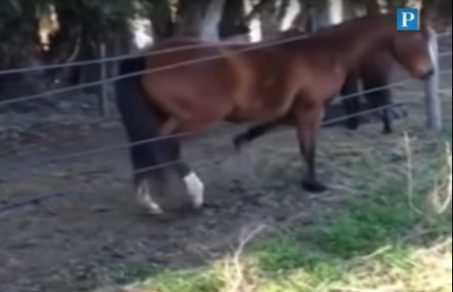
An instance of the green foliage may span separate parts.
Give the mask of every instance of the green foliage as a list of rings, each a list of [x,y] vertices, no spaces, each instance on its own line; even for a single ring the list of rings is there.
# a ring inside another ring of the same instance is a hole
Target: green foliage
[[[155,278],[144,283],[142,290],[144,292],[173,292],[177,291],[182,292],[213,292],[220,291],[219,287],[221,287],[222,283],[219,276],[213,271],[209,271],[204,273],[189,272],[165,273]]]
[[[69,29],[78,29],[83,31],[85,39],[89,42],[105,41],[113,36],[122,35],[129,31],[129,22],[135,15],[149,16],[153,13],[159,14],[168,4],[167,0],[111,0],[107,1],[101,0],[6,0],[0,2],[0,55],[0,67],[19,66],[18,62],[33,51],[37,53],[38,20],[42,15],[50,11],[50,7],[54,7],[61,21],[69,21]]]
[[[33,43],[33,38],[36,27],[36,12],[43,8],[45,5],[45,0],[39,0],[35,1],[31,0],[7,0],[5,1],[0,1],[0,67],[9,67],[11,63],[19,61],[22,57],[27,55],[27,47]],[[17,50],[17,48],[22,48],[22,50]]]
[[[56,1],[51,4],[55,5],[57,13],[64,15],[70,14],[82,28],[84,32],[88,34],[91,39],[97,41],[109,36],[109,35],[128,30],[128,22],[130,18],[134,16],[135,12],[133,2],[126,0],[112,0],[107,2],[99,0],[75,0],[71,1]]]

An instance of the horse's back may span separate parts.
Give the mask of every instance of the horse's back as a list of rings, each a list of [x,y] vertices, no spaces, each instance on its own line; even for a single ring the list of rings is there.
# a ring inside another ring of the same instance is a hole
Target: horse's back
[[[152,88],[160,87],[159,84],[167,83],[170,79],[174,86],[164,86],[170,90],[174,90],[176,86],[187,86],[194,87],[192,91],[204,84],[206,88],[206,83],[213,82],[222,88],[221,80],[225,79],[227,68],[224,60],[218,57],[221,53],[221,49],[217,44],[188,39],[172,39],[161,43],[151,49],[146,61],[147,68],[151,73],[146,76],[147,82],[152,83],[158,83]]]
[[[174,39],[160,44],[153,49],[154,54],[147,58],[147,68],[155,72],[146,76],[143,81],[145,89],[163,108],[177,116],[198,119],[193,116],[220,116],[224,119],[235,121],[270,119],[281,116],[287,111],[289,106],[288,93],[290,87],[288,83],[289,78],[287,56],[275,46],[266,46],[255,48],[256,44],[247,44],[237,43],[233,44],[213,43],[182,39]]]

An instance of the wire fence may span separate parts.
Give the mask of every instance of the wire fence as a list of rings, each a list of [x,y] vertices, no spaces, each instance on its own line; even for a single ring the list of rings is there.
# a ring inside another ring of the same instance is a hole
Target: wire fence
[[[185,66],[219,59],[231,54],[232,55],[266,48],[294,41],[307,36],[297,36],[274,41],[249,45],[245,48],[217,55],[192,60],[168,66],[131,73],[102,80],[59,89],[43,93],[29,95],[0,102],[0,106],[4,106],[19,103],[26,102],[72,91],[101,85],[132,77],[175,69]],[[42,165],[48,163],[55,163],[82,158],[100,154],[111,151],[172,139],[182,138],[202,133],[189,132],[155,138],[147,139],[130,143],[124,143],[106,147],[77,152],[62,156],[54,157],[29,163],[23,168],[27,168],[31,165]],[[119,61],[136,57],[163,54],[172,52],[203,47],[215,46],[213,44],[197,44],[171,49],[161,50],[143,54],[124,55],[120,56],[62,64],[28,68],[24,68],[0,71],[0,75],[30,72],[28,71],[62,68]],[[54,198],[72,194],[74,190],[39,195],[27,200],[10,203],[0,207],[0,217],[4,214],[8,214],[12,211],[17,210],[36,205],[43,202]],[[391,104],[328,120],[323,123],[323,126],[334,124],[350,119],[350,118],[370,114],[395,107],[399,107],[408,103],[394,103]],[[414,79],[409,78],[380,87],[378,87],[354,94],[338,97],[339,101],[360,96],[385,89],[393,89],[404,85]],[[183,158],[172,161],[133,171],[137,174],[157,170],[179,164],[184,162]],[[438,53],[439,58],[451,56],[451,51]],[[438,35],[439,38],[449,36],[451,36],[451,32],[446,32]],[[442,75],[452,74],[452,70],[445,70],[438,73]],[[213,127],[211,130],[218,127]],[[239,44],[235,42],[232,44]]]
[[[6,100],[0,102],[0,106],[8,105],[46,98],[77,90],[86,89],[92,87],[103,85],[107,83],[111,83],[137,76],[162,72],[200,63],[217,60],[225,57],[272,47],[306,38],[306,34],[300,36],[292,37],[250,45],[245,48],[232,51],[226,52],[212,56],[194,59],[153,69],[141,70],[131,73],[105,79],[49,91],[42,93],[38,93],[15,98],[6,98]],[[159,55],[173,52],[205,47],[215,47],[215,44],[198,44],[196,45],[190,45],[178,48],[164,49],[146,53],[134,55],[126,55],[115,57],[65,64],[37,67],[38,68],[58,68],[77,66],[130,59],[139,56],[146,56]],[[30,70],[35,70],[36,67],[17,69],[15,73]],[[440,57],[451,55],[451,51],[438,53]],[[0,71],[0,75],[4,74],[8,74],[11,70]],[[450,34],[440,34],[443,36],[451,35],[451,31]]]
[[[144,144],[151,143],[173,138],[192,135],[195,133],[185,133],[181,134],[163,137],[140,141],[133,143],[127,143],[119,145],[91,150],[68,155],[39,161],[32,164],[42,164],[52,162],[60,162],[77,158],[82,158],[101,153]],[[4,206],[0,206],[0,218],[4,215],[13,211],[23,209],[31,206],[35,206],[55,198],[60,198],[72,195],[80,189],[77,188],[73,188],[66,190],[57,192],[45,193],[32,198],[8,204]],[[323,126],[327,126],[339,122],[346,120],[350,118],[377,112],[387,109],[403,105],[406,103],[396,103],[376,108],[330,120],[323,123]],[[184,163],[185,163],[185,159],[178,159],[172,161],[134,170],[132,174],[137,174],[154,171]],[[191,163],[192,167],[196,167],[198,163],[205,161],[201,159]]]

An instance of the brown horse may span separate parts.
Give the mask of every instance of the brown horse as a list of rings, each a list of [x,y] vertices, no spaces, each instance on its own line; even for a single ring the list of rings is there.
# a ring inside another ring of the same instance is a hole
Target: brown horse
[[[374,89],[387,86],[390,82],[390,75],[393,65],[392,55],[386,50],[376,52],[365,59],[363,63],[349,73],[340,92],[342,97],[346,97],[341,100],[345,114],[345,126],[352,130],[358,129],[360,125],[360,118],[357,114],[362,111],[361,99],[359,87],[361,81],[364,90],[369,92],[365,93],[364,96],[370,108],[380,108],[391,104],[391,91],[388,87],[380,90],[374,90]],[[276,127],[281,125],[278,123],[268,123],[250,127],[244,132],[234,137],[233,141],[235,146],[238,150],[245,145],[250,143],[254,140],[265,135],[270,132]],[[389,134],[393,132],[391,124],[390,111],[389,107],[381,110],[381,118],[383,125],[383,134]],[[281,33],[277,39],[282,39],[304,34],[299,29],[290,29]]]
[[[391,54],[385,51],[378,51],[368,57],[356,68],[349,73],[343,86],[340,92],[342,96],[350,96],[359,93],[359,84],[362,83],[363,89],[367,91],[389,85],[393,62]],[[346,121],[345,126],[352,130],[356,130],[359,126],[360,122],[360,118],[354,115],[361,111],[361,97],[359,95],[342,99],[342,104],[347,116],[352,115]],[[379,108],[391,103],[391,93],[389,88],[382,89],[363,94],[368,104],[372,108]],[[388,134],[392,132],[391,122],[389,109],[383,109],[381,116],[383,127],[383,133]],[[278,39],[284,39],[304,34],[300,29],[290,29],[279,34]]]
[[[152,70],[163,68],[178,68],[174,70],[164,70],[143,75],[140,81],[149,108],[158,119],[160,135],[164,135],[204,130],[225,121],[235,122],[284,123],[293,125],[297,130],[301,153],[307,164],[307,170],[302,179],[302,184],[306,190],[317,192],[323,191],[327,188],[318,181],[315,162],[316,138],[324,113],[325,108],[340,91],[348,74],[371,55],[381,50],[386,50],[416,78],[426,78],[433,73],[433,65],[428,46],[431,34],[427,26],[423,25],[421,31],[407,32],[397,32],[395,15],[379,15],[360,18],[327,28],[307,37],[272,45],[265,48],[253,49],[256,44],[244,45],[230,45],[214,44],[186,50],[176,50],[146,58],[146,68]],[[164,42],[154,48],[154,50],[172,49],[189,45],[204,45],[200,41],[174,39]],[[194,60],[211,57],[210,61],[200,62]]]

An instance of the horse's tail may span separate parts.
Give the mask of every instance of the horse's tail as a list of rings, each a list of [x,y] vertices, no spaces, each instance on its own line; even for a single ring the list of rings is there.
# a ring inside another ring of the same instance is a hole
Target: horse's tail
[[[134,168],[145,168],[157,164],[153,143],[140,143],[140,142],[158,137],[157,123],[145,100],[144,93],[140,84],[140,71],[144,71],[146,66],[146,59],[142,56],[132,58],[123,60],[120,64],[119,72],[120,76],[129,75],[137,72],[136,76],[129,77],[118,80],[115,84],[116,96],[116,103],[129,139],[131,143],[139,143],[138,145],[134,145],[131,149],[132,160]]]

